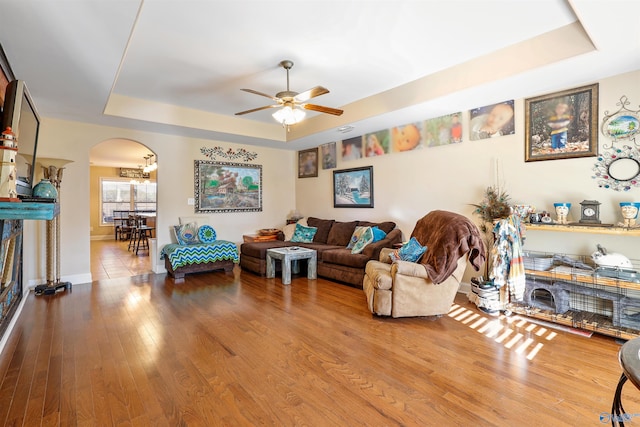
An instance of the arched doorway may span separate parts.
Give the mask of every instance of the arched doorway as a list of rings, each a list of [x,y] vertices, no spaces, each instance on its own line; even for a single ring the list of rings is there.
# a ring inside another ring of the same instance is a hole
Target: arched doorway
[[[134,276],[153,272],[151,251],[148,247],[140,246],[136,254],[130,232],[116,233],[117,225],[123,224],[119,218],[127,218],[134,216],[148,223],[149,227],[155,227],[157,194],[157,171],[147,169],[154,164],[157,168],[157,158],[154,152],[140,142],[128,139],[113,138],[96,144],[89,153],[90,163],[90,229],[91,265],[92,281]]]

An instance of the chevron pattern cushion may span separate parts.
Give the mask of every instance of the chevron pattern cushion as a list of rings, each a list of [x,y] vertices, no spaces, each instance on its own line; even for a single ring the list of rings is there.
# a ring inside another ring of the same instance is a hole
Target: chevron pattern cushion
[[[161,258],[168,256],[170,263],[174,269],[187,265],[196,264],[201,264],[224,260],[231,260],[235,263],[239,263],[239,256],[236,244],[232,242],[223,240],[217,240],[211,243],[204,243],[188,245],[183,245],[171,244],[164,246],[161,252]]]

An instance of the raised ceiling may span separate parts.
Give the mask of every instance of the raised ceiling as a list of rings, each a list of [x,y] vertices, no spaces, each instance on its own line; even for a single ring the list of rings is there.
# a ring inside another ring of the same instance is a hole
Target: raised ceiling
[[[567,88],[640,68],[640,0],[450,0],[446,1],[210,0],[88,0],[5,0],[1,2],[0,41],[18,78],[26,80],[41,116],[222,141],[298,150],[380,129],[505,100],[531,96]],[[272,109],[237,117],[233,113],[268,104],[269,99],[240,91],[243,87],[274,94],[286,88],[286,73],[277,64],[285,58],[296,63],[290,73],[291,89],[300,92],[320,84],[331,92],[314,99],[314,103],[346,110],[340,117],[310,112],[308,120],[286,131],[271,118]],[[345,124],[355,128],[346,136],[337,130]]]

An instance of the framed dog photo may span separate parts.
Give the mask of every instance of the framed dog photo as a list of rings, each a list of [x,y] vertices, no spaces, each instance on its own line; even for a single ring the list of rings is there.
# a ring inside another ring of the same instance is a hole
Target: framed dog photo
[[[577,88],[533,98],[525,99],[525,162],[535,161],[597,156],[598,146],[598,84],[591,85]]]

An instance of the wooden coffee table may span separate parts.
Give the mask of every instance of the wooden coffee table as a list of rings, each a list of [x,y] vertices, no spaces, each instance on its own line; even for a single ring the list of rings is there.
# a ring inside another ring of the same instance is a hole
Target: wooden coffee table
[[[288,286],[291,282],[291,278],[292,268],[294,273],[299,273],[299,266],[298,261],[304,259],[308,259],[307,272],[307,277],[312,280],[317,278],[317,253],[315,250],[299,247],[286,247],[280,248],[268,249],[266,253],[266,278],[275,278],[275,260],[281,260],[282,264],[282,283]]]

